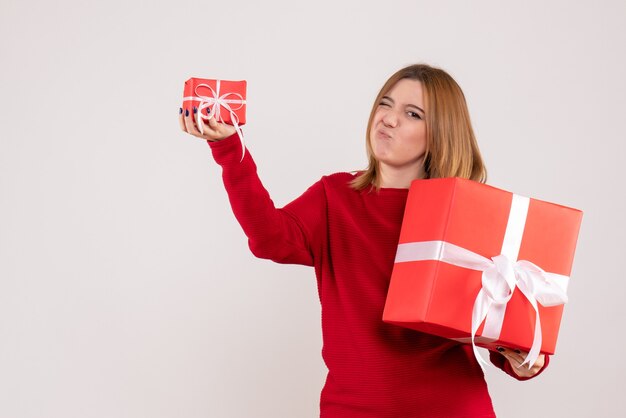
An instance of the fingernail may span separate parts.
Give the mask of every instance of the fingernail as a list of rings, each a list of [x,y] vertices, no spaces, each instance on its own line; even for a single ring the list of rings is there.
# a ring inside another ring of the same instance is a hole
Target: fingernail
[[[497,351],[502,353],[503,352],[506,350],[502,347],[500,346],[497,346],[496,349]]]
[[[187,108],[185,111],[185,116],[188,117],[189,115],[189,111]]]
[[[182,114],[183,109],[181,108],[179,108],[179,114]]]
[[[195,107],[193,107],[193,112],[194,114],[197,113],[197,108]]]
[[[518,349],[514,350],[516,352],[514,353],[521,354],[521,351]]]

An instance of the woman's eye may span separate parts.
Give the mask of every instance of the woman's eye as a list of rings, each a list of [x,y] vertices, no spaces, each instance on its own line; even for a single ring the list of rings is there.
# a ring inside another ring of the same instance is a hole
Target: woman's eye
[[[420,119],[420,120],[422,119],[420,115],[418,113],[411,111],[407,112],[407,113],[411,118]]]
[[[390,104],[389,103],[385,101],[381,101],[379,104],[379,106],[391,107],[390,106]]]

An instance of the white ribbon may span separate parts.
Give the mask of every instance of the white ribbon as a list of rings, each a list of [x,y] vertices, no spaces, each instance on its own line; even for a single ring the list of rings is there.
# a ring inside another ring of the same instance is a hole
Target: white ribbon
[[[487,364],[478,353],[475,343],[476,333],[483,321],[486,322],[481,336],[494,341],[499,338],[502,328],[506,306],[516,287],[529,301],[534,310],[536,318],[533,341],[529,352],[523,364],[528,364],[529,369],[539,357],[542,341],[541,326],[537,303],[547,307],[560,305],[566,303],[568,299],[566,293],[569,276],[546,272],[532,262],[524,260],[517,260],[528,208],[528,198],[514,195],[502,249],[500,254],[489,259],[466,249],[444,241],[428,241],[399,244],[395,261],[397,263],[415,261],[434,260],[473,270],[482,271],[482,286],[475,300],[472,313],[471,340],[474,353],[480,365]]]
[[[228,92],[220,96],[220,89],[221,85],[220,80],[216,80],[216,86],[215,90],[207,84],[199,84],[195,87],[193,92],[196,96],[188,96],[183,98],[183,101],[200,101],[197,110],[197,114],[200,119],[198,125],[199,130],[203,135],[204,131],[202,120],[208,121],[214,117],[216,121],[225,122],[221,114],[222,107],[229,112],[232,125],[235,129],[240,139],[242,150],[241,162],[245,154],[245,146],[243,138],[243,134],[239,126],[239,121],[238,117],[234,111],[238,110],[246,104],[246,100],[239,93]],[[213,96],[205,96],[198,93],[199,87],[204,87],[210,90]],[[201,113],[203,109],[207,109],[207,116]],[[232,108],[230,104],[238,104],[238,107]],[[237,97],[235,99],[227,98],[231,96]]]

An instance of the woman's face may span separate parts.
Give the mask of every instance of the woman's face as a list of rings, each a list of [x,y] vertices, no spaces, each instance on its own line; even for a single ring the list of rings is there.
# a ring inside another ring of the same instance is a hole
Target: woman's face
[[[421,82],[410,79],[402,79],[384,96],[378,104],[372,122],[370,133],[370,144],[375,157],[379,162],[383,170],[391,168],[398,169],[415,170],[416,173],[423,173],[423,163],[426,147],[426,130],[423,95]]]

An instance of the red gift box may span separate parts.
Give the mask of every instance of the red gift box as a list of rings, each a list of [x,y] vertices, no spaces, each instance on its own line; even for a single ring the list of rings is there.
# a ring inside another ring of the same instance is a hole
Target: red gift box
[[[198,113],[202,119],[207,120],[212,117],[215,117],[217,121],[229,124],[235,126],[244,125],[246,121],[246,81],[235,81],[195,78],[191,78],[185,82],[183,98],[183,110],[188,110],[191,114],[194,107],[198,109]]]
[[[498,345],[530,351],[529,360],[533,360],[539,353],[554,354],[564,303],[567,299],[565,292],[572,265],[582,212],[574,209],[534,199],[525,198],[484,184],[458,178],[415,180],[411,185],[406,205],[397,254],[383,315],[383,321],[463,342],[472,342],[472,329],[476,335],[475,344],[490,349]],[[540,318],[540,327],[534,327]]]

